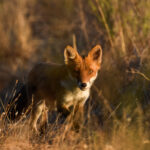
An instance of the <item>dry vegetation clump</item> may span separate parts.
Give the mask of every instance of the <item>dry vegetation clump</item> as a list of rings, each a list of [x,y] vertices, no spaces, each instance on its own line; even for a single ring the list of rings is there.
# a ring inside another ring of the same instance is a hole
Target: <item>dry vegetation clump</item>
[[[17,0],[11,1],[7,0],[5,1],[1,1],[0,4],[0,33],[1,37],[0,42],[0,74],[1,80],[0,78],[1,83],[0,88],[1,88],[7,84],[5,83],[8,83],[10,79],[14,78],[16,76],[16,72],[20,75],[26,67],[30,64],[30,62],[34,61],[35,58],[32,57],[34,54],[36,50],[38,43],[37,39],[32,36],[31,24],[31,20],[33,20],[33,16],[32,16],[30,8],[34,3],[34,1],[30,2],[29,2],[25,0],[21,1]],[[19,68],[20,72],[18,70]]]
[[[16,0],[12,1],[6,0],[0,0],[0,7],[0,87],[1,91],[0,96],[0,150],[13,149],[64,149],[62,150],[70,149],[123,150],[150,150],[150,135],[149,131],[150,125],[150,32],[150,2],[146,0],[141,1],[137,0],[106,0],[46,0],[38,1]],[[63,50],[66,45],[71,44],[73,35],[76,37],[77,48],[82,49],[81,53],[86,54],[90,48],[97,44],[101,44],[103,49],[103,64],[97,80],[92,88],[91,97],[87,102],[85,106],[85,114],[87,114],[83,120],[80,130],[77,132],[71,129],[72,122],[63,121],[59,121],[57,113],[50,115],[50,123],[44,135],[31,135],[28,125],[29,116],[22,118],[19,122],[15,123],[11,122],[7,117],[7,108],[10,104],[12,98],[15,94],[22,86],[28,71],[37,62],[42,61],[63,62]],[[21,81],[16,87],[16,75]],[[10,83],[8,82],[13,78],[15,80]]]

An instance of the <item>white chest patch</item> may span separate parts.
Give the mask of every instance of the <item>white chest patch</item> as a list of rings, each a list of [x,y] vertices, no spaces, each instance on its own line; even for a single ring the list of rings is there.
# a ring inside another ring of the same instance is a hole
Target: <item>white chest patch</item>
[[[79,102],[81,102],[83,105],[88,98],[90,94],[90,89],[88,89],[84,91],[83,91],[78,87],[76,85],[76,87],[71,84],[68,83],[64,81],[62,81],[61,84],[65,90],[65,92],[63,96],[64,103],[69,106],[70,105],[72,105]]]
[[[65,102],[68,102],[66,103],[73,101],[71,102],[75,101],[79,101],[78,102],[82,101],[86,101],[86,100],[89,96],[89,90],[85,91],[81,91],[80,89],[76,89],[73,91],[66,91],[66,92],[65,96],[64,94]]]

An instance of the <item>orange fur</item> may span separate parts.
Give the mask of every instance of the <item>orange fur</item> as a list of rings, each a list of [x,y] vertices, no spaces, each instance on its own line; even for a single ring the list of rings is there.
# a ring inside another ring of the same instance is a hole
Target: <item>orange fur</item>
[[[42,112],[48,109],[51,110],[56,108],[60,109],[69,114],[71,110],[71,108],[75,106],[76,105],[81,105],[83,106],[85,102],[88,98],[90,94],[90,89],[93,83],[97,76],[97,73],[100,68],[101,63],[102,59],[102,52],[101,48],[98,44],[89,52],[87,57],[84,58],[79,55],[77,51],[70,46],[67,46],[65,50],[64,51],[64,56],[65,64],[61,65],[46,63],[42,63],[37,65],[33,68],[29,74],[27,84],[29,97],[34,96],[32,113],[31,116],[31,120],[30,124],[33,129],[37,130],[36,123],[37,125],[37,121],[42,114],[47,114]],[[47,118],[45,115],[43,118]]]

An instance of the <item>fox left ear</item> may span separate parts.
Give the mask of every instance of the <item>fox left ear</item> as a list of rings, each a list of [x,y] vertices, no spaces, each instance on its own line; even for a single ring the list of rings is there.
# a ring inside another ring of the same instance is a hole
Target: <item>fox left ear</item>
[[[89,53],[88,56],[92,58],[93,61],[97,61],[95,62],[98,63],[98,65],[100,65],[102,61],[102,49],[100,45],[97,45],[93,48],[92,49]]]
[[[67,64],[71,61],[75,60],[78,55],[78,54],[77,50],[70,46],[67,46],[64,51],[64,58],[65,64]]]

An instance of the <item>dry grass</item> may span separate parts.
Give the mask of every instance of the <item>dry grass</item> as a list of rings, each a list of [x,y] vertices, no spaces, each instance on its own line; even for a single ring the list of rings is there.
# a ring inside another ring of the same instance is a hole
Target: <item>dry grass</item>
[[[40,1],[16,0],[12,1],[8,0],[0,0],[0,7],[0,89],[3,89],[0,94],[2,101],[0,101],[0,110],[5,112],[0,114],[0,150],[25,149],[78,149],[125,150],[150,150],[150,136],[149,132],[150,124],[150,93],[150,85],[149,81],[150,77],[150,47],[149,43],[150,39],[150,4],[148,0],[138,1],[140,0],[121,0],[66,0],[46,0]],[[86,124],[81,123],[80,131],[76,132],[70,128],[72,122],[64,123],[50,121],[47,131],[44,135],[32,135],[28,126],[28,117],[17,123],[10,122],[7,116],[8,101],[11,101],[13,94],[20,88],[12,83],[8,84],[10,79],[16,79],[16,75],[20,79],[24,81],[30,69],[36,62],[43,61],[63,62],[63,50],[65,46],[72,43],[72,35],[79,49],[81,53],[85,54],[90,48],[99,43],[103,46],[103,62],[100,74],[92,89],[91,96],[91,101],[89,101],[89,107],[85,106],[86,110],[88,109]],[[2,109],[3,102],[5,109]]]
[[[11,150],[16,149],[20,150],[33,149],[47,149],[45,150],[54,149],[60,149],[64,150],[69,149],[73,150],[76,149],[91,149],[100,150],[98,149],[107,150],[119,150],[123,149],[134,150],[147,150],[150,148],[149,133],[147,132],[149,129],[149,123],[145,120],[146,118],[140,105],[137,101],[136,107],[131,115],[127,109],[128,108],[122,108],[123,112],[122,116],[119,118],[117,113],[121,106],[121,102],[117,107],[112,109],[109,102],[99,90],[94,85],[94,88],[97,93],[98,98],[101,102],[101,103],[94,101],[94,103],[92,98],[86,105],[85,108],[85,115],[83,119],[80,123],[80,128],[78,132],[72,129],[73,120],[68,120],[62,121],[63,118],[56,112],[49,114],[49,123],[47,128],[44,134],[37,134],[32,132],[28,125],[29,121],[29,115],[20,119],[20,120],[15,123],[11,122],[6,115],[9,114],[6,112],[1,114],[0,125],[0,146],[2,150]],[[6,105],[6,109],[8,111],[7,106],[10,107],[9,105]],[[99,113],[101,114],[99,117]]]

